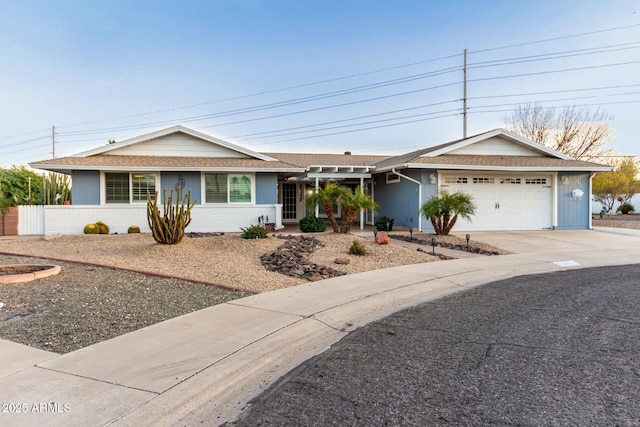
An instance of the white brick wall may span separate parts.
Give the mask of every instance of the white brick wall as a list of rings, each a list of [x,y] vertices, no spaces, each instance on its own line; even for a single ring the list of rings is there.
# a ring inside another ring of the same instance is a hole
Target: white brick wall
[[[138,225],[142,232],[150,232],[148,225],[146,213],[146,203],[141,205],[103,206],[80,205],[60,206],[45,206],[44,223],[44,234],[83,234],[84,225],[101,221],[109,225],[111,233],[125,234],[130,225]],[[259,216],[269,217],[269,222],[276,222],[276,228],[282,228],[282,205],[237,205],[207,206],[195,205],[191,214],[192,220],[186,232],[240,232],[240,228],[257,224]]]

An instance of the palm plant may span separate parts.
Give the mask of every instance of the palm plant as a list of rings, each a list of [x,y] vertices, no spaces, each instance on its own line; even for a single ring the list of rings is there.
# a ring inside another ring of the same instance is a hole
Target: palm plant
[[[337,222],[333,213],[333,208],[339,201],[348,189],[333,182],[328,182],[322,187],[317,189],[312,195],[308,196],[306,202],[309,208],[313,208],[316,205],[322,205],[335,234],[339,232],[339,227]]]
[[[470,220],[475,213],[475,206],[472,196],[466,193],[459,191],[454,193],[450,193],[445,190],[441,190],[440,195],[431,197],[427,202],[422,205],[421,212],[424,216],[429,218],[437,235],[448,235],[451,230],[457,222],[458,217]]]
[[[361,209],[374,209],[378,207],[378,204],[373,201],[369,195],[365,194],[361,186],[357,186],[353,192],[348,188],[340,198],[343,210],[343,220],[341,226],[341,232],[348,234],[352,225],[356,222],[357,216]]]

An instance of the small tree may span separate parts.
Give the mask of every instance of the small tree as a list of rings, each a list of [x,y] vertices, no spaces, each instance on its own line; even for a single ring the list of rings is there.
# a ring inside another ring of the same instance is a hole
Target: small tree
[[[373,201],[369,195],[365,194],[361,186],[357,186],[354,192],[348,188],[344,191],[339,200],[342,205],[343,211],[343,219],[340,231],[346,234],[350,233],[351,226],[356,222],[358,214],[361,209],[375,209],[379,206]]]
[[[610,212],[613,208],[616,201],[623,204],[629,201],[635,194],[640,192],[640,182],[636,179],[639,169],[636,160],[632,157],[628,156],[621,160],[614,171],[597,173],[592,182],[592,192],[596,201],[602,205],[605,211]]]
[[[476,206],[473,202],[471,195],[459,191],[454,193],[450,193],[442,189],[439,196],[434,196],[421,206],[421,212],[425,217],[429,218],[437,235],[448,235],[456,223],[458,218],[470,219],[475,213]]]
[[[332,182],[327,182],[323,187],[317,188],[315,192],[307,198],[306,204],[309,208],[313,208],[317,205],[322,205],[335,234],[339,232],[339,226],[333,213],[334,206],[338,203],[340,198],[344,195],[347,188]]]
[[[39,200],[41,196],[41,186],[42,176],[31,170],[23,166],[19,167],[13,166],[9,169],[4,169],[0,168],[0,182],[2,182],[5,196],[14,198],[14,202],[18,204],[32,204]]]

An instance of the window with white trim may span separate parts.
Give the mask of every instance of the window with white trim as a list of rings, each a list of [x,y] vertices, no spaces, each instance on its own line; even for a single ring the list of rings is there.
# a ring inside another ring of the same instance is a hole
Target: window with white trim
[[[495,178],[491,177],[474,177],[473,176],[472,181],[474,184],[494,184],[495,182]]]
[[[132,184],[132,203],[147,203],[147,194],[148,192],[153,199],[155,197],[156,187],[156,176],[153,174],[132,174],[131,182]]]
[[[399,183],[400,181],[400,176],[392,172],[387,172],[386,175],[386,183],[388,184],[395,183]]]
[[[528,185],[546,185],[547,183],[547,179],[545,178],[526,178],[525,180],[525,184]]]
[[[521,178],[501,178],[500,181],[501,184],[513,184],[520,185],[521,183]]]
[[[105,203],[112,204],[146,203],[147,199],[147,192],[155,196],[156,189],[156,174],[132,173],[105,173]]]
[[[105,173],[105,191],[106,189],[105,200],[106,203],[129,203],[129,173]]]
[[[468,182],[468,178],[466,177],[446,176],[444,178],[444,182],[447,184],[467,184]]]
[[[227,174],[209,173],[205,175],[205,203],[252,203],[252,194],[253,178],[251,174]]]

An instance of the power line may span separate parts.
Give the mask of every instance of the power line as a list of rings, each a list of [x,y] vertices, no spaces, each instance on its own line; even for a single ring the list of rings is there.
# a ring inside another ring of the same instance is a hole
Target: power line
[[[406,124],[438,119],[448,117],[453,117],[459,115],[459,113],[454,114],[450,114],[439,116],[420,119],[412,120],[404,122],[370,127],[359,129],[337,132],[325,134],[304,137],[288,139],[272,142],[267,144],[275,144],[279,143],[295,141],[311,139],[328,136],[338,135],[357,132],[368,130],[391,127]],[[259,144],[253,144],[254,146]]]
[[[592,31],[550,38],[527,42],[518,43],[491,48],[482,49],[469,52],[469,54],[475,54],[510,48],[514,47],[518,47],[542,43],[567,39],[602,33],[606,32],[617,31],[636,27],[640,27],[640,24],[634,24],[620,27],[614,27],[606,29]]]
[[[270,133],[274,133],[302,129],[318,126],[362,119],[408,111],[435,106],[456,102],[460,102],[458,98],[453,100],[445,101],[429,104],[394,110],[384,112],[349,118],[307,125],[262,132],[233,136],[230,138],[235,140],[249,137],[262,135]]]

